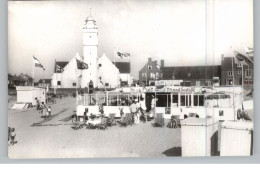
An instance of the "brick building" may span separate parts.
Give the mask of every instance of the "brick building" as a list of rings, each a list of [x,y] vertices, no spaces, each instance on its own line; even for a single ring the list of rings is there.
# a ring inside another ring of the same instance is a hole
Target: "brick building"
[[[247,89],[248,88],[252,88],[253,86],[253,65],[252,63],[245,60],[246,61],[240,61],[236,59],[233,57],[224,57],[222,54],[221,67],[221,85],[233,85],[233,76],[234,78],[234,85],[242,85],[242,78],[243,76],[244,84],[243,82],[243,87]],[[232,68],[232,62],[233,64],[233,71]]]
[[[160,65],[158,65],[157,61],[153,61],[152,58],[148,58],[148,62],[145,65],[139,72],[139,85],[142,86],[149,85],[153,85],[155,81],[161,79],[162,75],[161,72]],[[163,62],[161,62],[161,66],[163,66]]]

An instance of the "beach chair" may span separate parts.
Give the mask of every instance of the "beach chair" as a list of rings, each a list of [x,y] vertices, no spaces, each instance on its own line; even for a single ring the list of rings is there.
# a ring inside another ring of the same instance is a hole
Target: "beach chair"
[[[75,116],[73,119],[72,117],[72,122],[73,124],[72,129],[77,130],[82,128],[86,125],[86,121],[85,118],[80,118],[76,119]]]
[[[107,125],[112,126],[112,125],[116,125],[115,117],[115,113],[109,113],[109,116],[107,120]]]
[[[103,130],[107,129],[107,118],[103,117],[102,116],[100,124],[98,124],[98,129],[105,129]]]
[[[154,126],[159,127],[163,127],[164,125],[164,121],[163,114],[161,113],[156,113],[155,121]]]
[[[167,125],[167,127],[172,128],[176,128],[180,127],[180,115],[172,115],[170,120]]]
[[[126,113],[125,116],[124,115],[119,123],[120,123],[120,126],[125,126],[125,127],[131,124],[132,124],[132,114],[130,113]]]
[[[155,119],[153,115],[154,115],[154,112],[152,110],[146,113],[147,121],[153,121],[151,120]]]
[[[127,126],[128,125],[132,125],[133,123],[133,115],[130,113],[126,113]]]

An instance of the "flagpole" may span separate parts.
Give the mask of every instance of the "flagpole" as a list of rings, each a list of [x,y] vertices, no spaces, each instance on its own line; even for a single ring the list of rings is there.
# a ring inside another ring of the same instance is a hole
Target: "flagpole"
[[[34,88],[34,84],[35,74],[35,70],[34,72],[35,66],[34,59],[33,57],[32,68],[32,76],[33,80],[32,85]]]
[[[234,117],[234,121],[236,118],[235,119],[236,114],[235,111],[236,113],[235,106],[235,100],[234,85],[234,63],[233,63],[236,56],[235,57],[230,59],[232,59],[232,74],[233,82],[232,80],[233,86],[232,84],[233,96],[233,103]],[[232,50],[234,54],[234,50],[232,48]]]

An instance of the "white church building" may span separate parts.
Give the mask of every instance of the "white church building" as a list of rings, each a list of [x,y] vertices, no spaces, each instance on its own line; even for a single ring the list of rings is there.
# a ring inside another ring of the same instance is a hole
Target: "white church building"
[[[55,62],[55,66],[54,73],[52,76],[52,88],[83,88],[88,87],[90,82],[93,82],[93,88],[115,88],[120,86],[120,75],[119,70],[104,53],[99,59],[98,54],[98,30],[95,19],[91,15],[84,21],[86,22],[83,28],[83,58],[78,53],[68,62]],[[77,60],[86,63],[88,67],[87,69],[78,69]]]

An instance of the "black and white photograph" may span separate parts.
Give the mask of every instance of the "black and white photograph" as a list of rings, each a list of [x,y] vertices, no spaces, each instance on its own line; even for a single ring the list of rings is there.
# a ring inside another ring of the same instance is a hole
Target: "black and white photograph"
[[[197,157],[250,156],[254,155],[253,141],[254,127],[254,110],[253,106],[254,86],[254,51],[253,0],[119,0],[88,0],[84,1],[8,1],[8,118],[8,158],[14,159],[69,158],[165,157]]]

